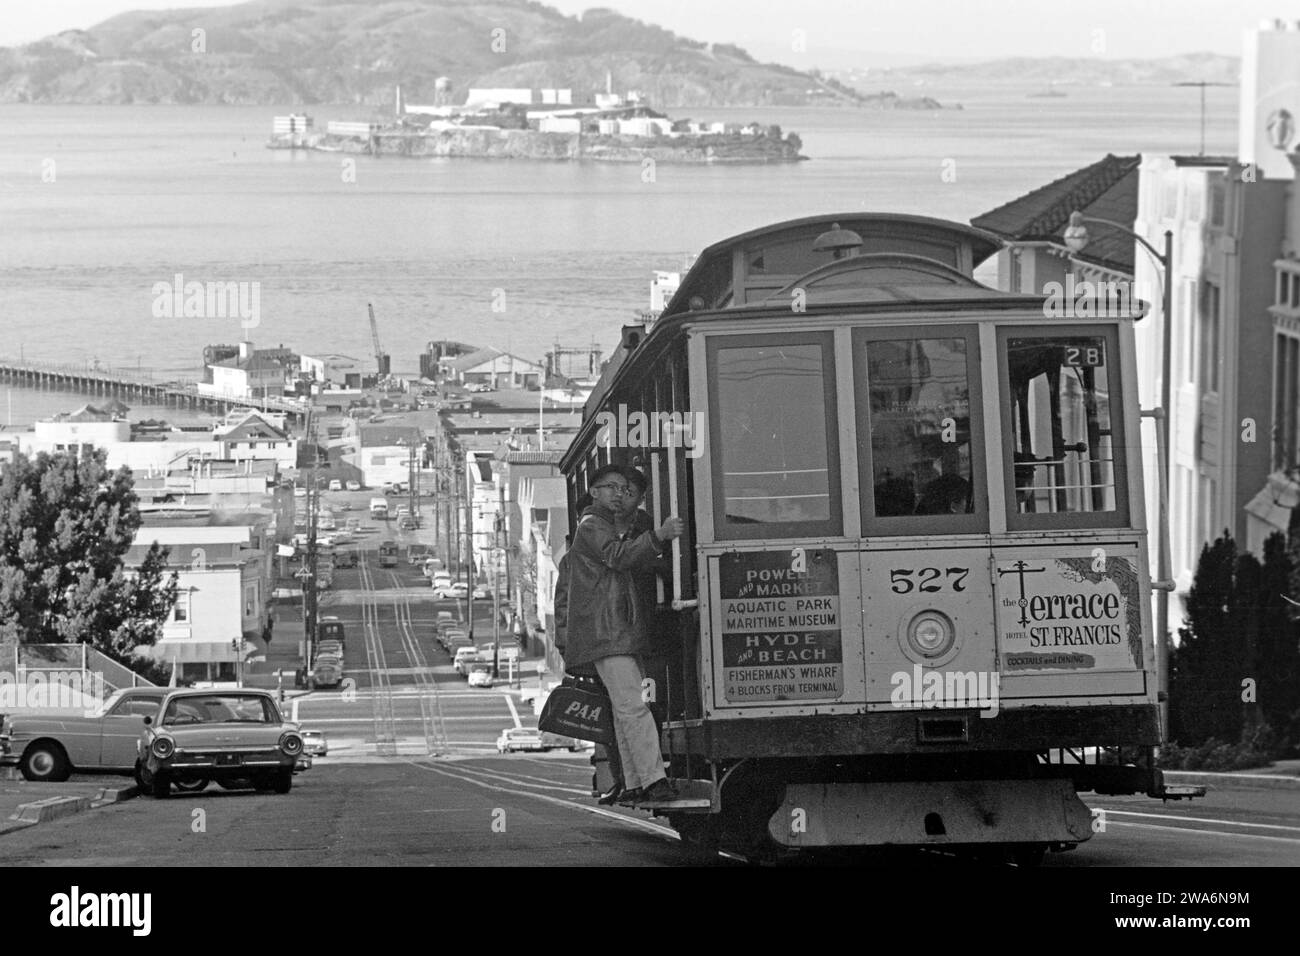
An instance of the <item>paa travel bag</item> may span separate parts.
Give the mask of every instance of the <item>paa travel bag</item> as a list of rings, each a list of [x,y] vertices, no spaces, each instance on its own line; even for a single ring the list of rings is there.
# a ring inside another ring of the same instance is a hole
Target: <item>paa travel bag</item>
[[[569,675],[548,695],[538,722],[538,730],[612,746],[616,745],[611,703],[605,688],[598,680]]]

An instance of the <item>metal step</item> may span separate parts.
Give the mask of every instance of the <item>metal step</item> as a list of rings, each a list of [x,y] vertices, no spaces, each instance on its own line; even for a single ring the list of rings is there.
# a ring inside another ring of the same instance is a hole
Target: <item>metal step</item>
[[[670,779],[678,792],[674,799],[648,802],[639,802],[634,806],[640,809],[677,812],[682,811],[710,811],[713,805],[714,787],[710,781],[698,780]]]

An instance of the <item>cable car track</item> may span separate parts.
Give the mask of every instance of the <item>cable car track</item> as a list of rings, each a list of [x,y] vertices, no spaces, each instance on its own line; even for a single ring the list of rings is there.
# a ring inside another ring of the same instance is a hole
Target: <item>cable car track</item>
[[[372,672],[371,695],[376,754],[383,756],[397,756],[397,740],[392,686],[387,671],[387,664],[379,629],[379,609],[372,576],[365,553],[362,552],[359,569],[363,595],[362,607],[362,623],[368,661]]]
[[[393,604],[403,650],[411,664],[413,677],[416,683],[421,711],[422,728],[426,743],[426,752],[431,755],[448,749],[444,717],[437,685],[430,672],[430,667],[418,643],[411,614],[410,600],[396,572],[388,571],[392,583],[400,590],[393,595]]]

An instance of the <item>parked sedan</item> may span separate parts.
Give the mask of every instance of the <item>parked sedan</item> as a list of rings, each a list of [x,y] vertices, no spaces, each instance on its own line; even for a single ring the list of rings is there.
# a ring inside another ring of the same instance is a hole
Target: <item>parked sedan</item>
[[[362,486],[359,481],[351,480],[346,482],[346,487],[348,491],[355,492],[363,490]]]
[[[149,686],[123,689],[108,698],[99,713],[89,716],[12,717],[6,734],[0,737],[0,766],[17,766],[28,781],[63,781],[74,771],[105,771],[129,774],[136,758],[136,743],[142,731],[144,718],[155,716],[170,688]]]
[[[574,752],[584,749],[584,743],[574,738],[540,731],[534,728],[506,728],[495,743],[500,753],[519,751],[548,751],[552,749],[567,749]]]
[[[148,718],[137,745],[136,776],[141,788],[159,799],[167,796],[173,784],[183,789],[200,789],[213,779],[226,789],[248,786],[281,794],[290,792],[294,770],[308,768],[310,758],[304,754],[304,740],[297,724],[285,721],[269,691],[245,689],[220,691],[172,689],[163,702],[156,719]]]
[[[468,587],[462,582],[455,582],[450,584],[441,586],[434,585],[433,592],[435,598],[442,598],[463,599],[469,592]]]
[[[470,666],[468,677],[468,687],[484,687],[491,688],[493,684],[492,669],[490,665],[484,664],[476,664]]]

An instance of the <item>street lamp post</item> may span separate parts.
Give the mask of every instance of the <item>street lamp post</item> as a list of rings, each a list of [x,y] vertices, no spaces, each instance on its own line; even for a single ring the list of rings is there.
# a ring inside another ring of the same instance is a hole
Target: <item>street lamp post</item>
[[[1156,419],[1159,520],[1159,542],[1156,579],[1151,586],[1157,590],[1157,682],[1161,721],[1162,741],[1168,738],[1168,715],[1170,634],[1169,629],[1169,595],[1175,586],[1172,576],[1169,537],[1168,497],[1171,388],[1173,257],[1173,230],[1165,230],[1163,255],[1145,238],[1123,224],[1095,217],[1086,217],[1076,210],[1069,216],[1069,223],[1063,234],[1064,244],[1073,252],[1078,253],[1087,245],[1089,238],[1085,223],[1104,225],[1130,236],[1146,249],[1162,268],[1161,382],[1159,407],[1142,411],[1142,416]]]

